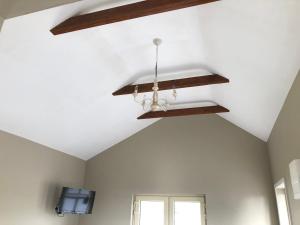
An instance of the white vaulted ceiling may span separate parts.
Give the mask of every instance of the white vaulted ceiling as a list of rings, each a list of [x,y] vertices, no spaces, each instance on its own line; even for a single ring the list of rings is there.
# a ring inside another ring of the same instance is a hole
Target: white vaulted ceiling
[[[175,74],[179,72],[188,76],[199,70],[198,75],[214,72],[231,79],[229,84],[178,90],[180,102],[199,100],[212,100],[230,109],[230,113],[221,116],[263,140],[267,140],[276,119],[300,66],[300,2],[296,0],[225,0],[205,5],[89,29],[53,37],[49,30],[63,20],[77,13],[105,7],[115,6],[118,2],[114,4],[98,5],[100,1],[90,1],[86,0],[6,20],[0,34],[0,129],[81,158],[86,160],[146,127],[157,120],[137,121],[136,117],[143,113],[138,105],[134,104],[131,96],[113,97],[111,93],[129,82],[153,73],[155,51],[151,41],[155,36],[164,40],[160,53],[160,67],[163,74]]]

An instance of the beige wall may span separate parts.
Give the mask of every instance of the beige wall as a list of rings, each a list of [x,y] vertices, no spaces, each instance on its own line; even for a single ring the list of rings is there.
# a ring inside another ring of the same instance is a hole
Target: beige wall
[[[208,219],[209,225],[277,225],[277,218],[266,144],[218,116],[205,116],[183,117],[164,119],[147,128],[119,144],[91,159],[87,162],[86,183],[87,188],[95,189],[97,193],[93,215],[80,218],[80,225],[129,225],[132,194],[207,194]]]
[[[0,131],[0,225],[78,225],[78,216],[57,217],[54,212],[54,208],[59,194],[60,189],[63,185],[76,187],[84,184],[85,162],[70,156],[29,141]]]
[[[61,5],[78,1],[80,0],[0,0],[0,15],[4,17],[5,18],[9,18],[31,13],[42,10]]]
[[[289,199],[293,222],[294,225],[300,225],[300,200],[294,200],[293,197],[289,172],[289,163],[294,159],[300,159],[300,71],[288,96],[271,134],[268,144],[271,161],[272,168],[273,178],[274,183],[284,177],[287,183]]]

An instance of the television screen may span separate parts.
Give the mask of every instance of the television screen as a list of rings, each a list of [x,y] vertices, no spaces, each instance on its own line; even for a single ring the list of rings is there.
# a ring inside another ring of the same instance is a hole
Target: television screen
[[[93,191],[82,189],[63,187],[62,193],[57,206],[55,209],[58,214],[91,214],[94,202],[95,196],[95,191]]]

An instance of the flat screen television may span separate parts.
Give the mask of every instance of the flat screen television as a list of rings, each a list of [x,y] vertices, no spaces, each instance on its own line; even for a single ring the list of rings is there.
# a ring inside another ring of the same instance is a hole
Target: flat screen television
[[[71,188],[67,187],[63,187],[60,199],[55,209],[56,213],[60,215],[69,214],[91,214],[92,212],[95,196],[96,192],[84,189]]]

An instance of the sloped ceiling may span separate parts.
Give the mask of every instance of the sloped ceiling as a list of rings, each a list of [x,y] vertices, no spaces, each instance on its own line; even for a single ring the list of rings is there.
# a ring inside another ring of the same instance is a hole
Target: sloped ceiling
[[[49,30],[64,19],[78,13],[114,6],[125,1],[99,5],[99,1],[82,1],[6,20],[0,34],[0,129],[81,158],[88,159],[146,127],[157,120],[137,121],[136,117],[143,113],[139,106],[134,103],[131,96],[112,97],[111,93],[128,82],[147,77],[153,73],[155,52],[152,43],[152,38],[159,37],[164,41],[160,53],[160,63],[161,79],[178,73],[187,76],[214,72],[225,76],[231,80],[229,84],[179,90],[179,102],[206,100],[214,101],[230,109],[230,113],[221,116],[261,139],[266,141],[300,66],[300,15],[300,2],[296,0],[263,1],[259,0],[224,0],[219,2],[90,29],[53,37]]]

